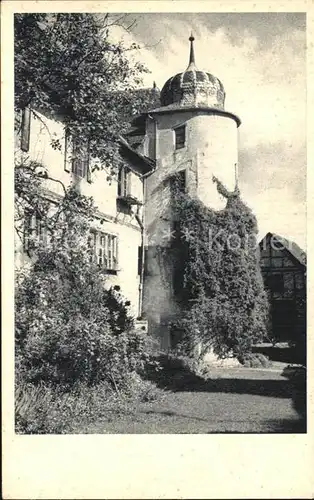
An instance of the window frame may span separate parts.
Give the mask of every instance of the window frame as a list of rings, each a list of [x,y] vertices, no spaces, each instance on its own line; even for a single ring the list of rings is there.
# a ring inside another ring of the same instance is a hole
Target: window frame
[[[42,218],[38,217],[35,213],[26,212],[24,217],[23,228],[23,252],[27,253],[31,250],[30,245],[30,241],[36,240],[36,242],[41,244],[45,247],[47,246],[49,237],[48,229]]]
[[[80,142],[76,139],[73,139],[72,144],[72,155],[71,168],[72,172],[76,177],[81,178],[87,180],[90,163],[89,144],[87,140]]]
[[[118,197],[125,198],[131,195],[131,174],[132,172],[130,168],[126,166],[121,166],[118,173],[118,178],[117,191]]]
[[[173,128],[174,134],[174,145],[175,151],[182,149],[186,147],[186,124],[184,123],[185,124],[181,124]],[[179,135],[182,130],[183,134],[183,142],[181,136],[181,140],[177,140],[180,139],[180,135]]]
[[[84,179],[91,183],[90,153],[90,144],[87,138],[80,141],[76,138],[72,136],[66,131],[65,134],[65,152],[64,167],[65,171],[72,174],[79,179]]]
[[[113,233],[92,229],[91,232],[91,245],[93,248],[93,254],[97,265],[107,273],[116,273],[118,270],[118,235]]]

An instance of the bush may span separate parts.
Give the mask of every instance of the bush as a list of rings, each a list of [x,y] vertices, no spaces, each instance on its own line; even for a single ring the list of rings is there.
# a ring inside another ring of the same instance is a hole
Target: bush
[[[209,375],[209,367],[190,357],[177,355],[173,353],[168,353],[166,354],[160,354],[155,358],[156,364],[148,367],[144,374],[145,378],[156,383],[158,387],[174,390],[188,387],[205,380]]]
[[[246,367],[259,368],[261,367],[264,368],[271,366],[271,361],[270,363],[269,358],[261,353],[247,353],[238,357],[239,362]]]
[[[293,407],[299,414],[303,419],[306,419],[307,407],[307,370],[305,366],[293,366],[289,365],[282,371],[282,376],[288,378],[291,382],[293,391],[292,395]]]
[[[147,336],[137,331],[122,332],[118,335],[114,335],[108,326],[95,323],[90,324],[87,320],[81,317],[70,320],[66,325],[49,324],[42,322],[36,331],[30,330],[22,350],[17,352],[17,356],[24,380],[35,383],[43,381],[61,385],[67,387],[81,381],[91,385],[105,380],[110,382],[117,389],[127,378],[130,373],[142,370],[148,356],[147,349]]]
[[[125,301],[118,286],[107,289],[105,275],[95,262],[89,245],[90,225],[94,209],[91,201],[71,189],[61,202],[58,222],[51,234],[49,244],[44,247],[38,246],[34,255],[33,264],[28,272],[18,274],[15,307],[16,357],[17,367],[24,382],[57,384],[67,389],[79,382],[90,385],[108,381],[116,390],[128,380],[129,374],[142,370],[149,355],[149,337],[133,329],[133,320],[129,312],[129,302]]]
[[[154,382],[147,380],[143,379],[138,373],[133,372],[128,378],[127,382],[122,388],[124,395],[134,403],[146,402],[150,402],[162,399],[164,394],[157,386]]]

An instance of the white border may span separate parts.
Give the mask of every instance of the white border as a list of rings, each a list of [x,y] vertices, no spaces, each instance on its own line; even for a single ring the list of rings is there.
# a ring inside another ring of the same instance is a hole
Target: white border
[[[13,430],[14,395],[13,390],[13,238],[13,149],[12,145],[13,119],[13,34],[12,17],[14,12],[72,11],[153,12],[307,12],[308,70],[308,138],[314,137],[313,122],[314,97],[312,84],[314,68],[313,49],[313,1],[298,1],[270,2],[232,1],[174,1],[112,2],[68,1],[41,2],[11,0],[2,2],[2,127],[2,291],[3,303],[2,312],[3,350],[2,369],[3,391],[3,497],[7,499],[33,499],[182,498],[312,498],[314,490],[313,432],[313,389],[312,376],[308,380],[309,402],[308,435],[86,435],[56,436],[15,436]],[[312,256],[314,252],[314,240],[312,236],[313,216],[314,168],[313,141],[308,141],[308,282],[308,302],[311,307],[313,281]],[[313,319],[308,315],[308,336],[310,345],[313,338]],[[308,348],[309,374],[312,367],[312,350]]]

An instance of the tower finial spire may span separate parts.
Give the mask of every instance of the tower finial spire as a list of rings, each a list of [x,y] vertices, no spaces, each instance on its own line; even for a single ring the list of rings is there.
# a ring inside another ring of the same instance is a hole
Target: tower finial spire
[[[189,64],[187,70],[190,70],[195,68],[195,60],[194,47],[193,43],[195,39],[192,32],[189,38],[190,44],[190,53]]]

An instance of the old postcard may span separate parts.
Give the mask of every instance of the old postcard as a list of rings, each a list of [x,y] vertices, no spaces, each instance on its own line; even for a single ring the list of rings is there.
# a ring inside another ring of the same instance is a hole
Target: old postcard
[[[313,103],[313,6],[311,2],[266,3],[201,1],[194,4],[185,1],[87,2],[4,1],[2,5],[2,70],[3,292],[3,387],[4,499],[181,498],[312,498],[313,469],[311,356],[311,273],[313,205],[313,156],[311,107]]]

